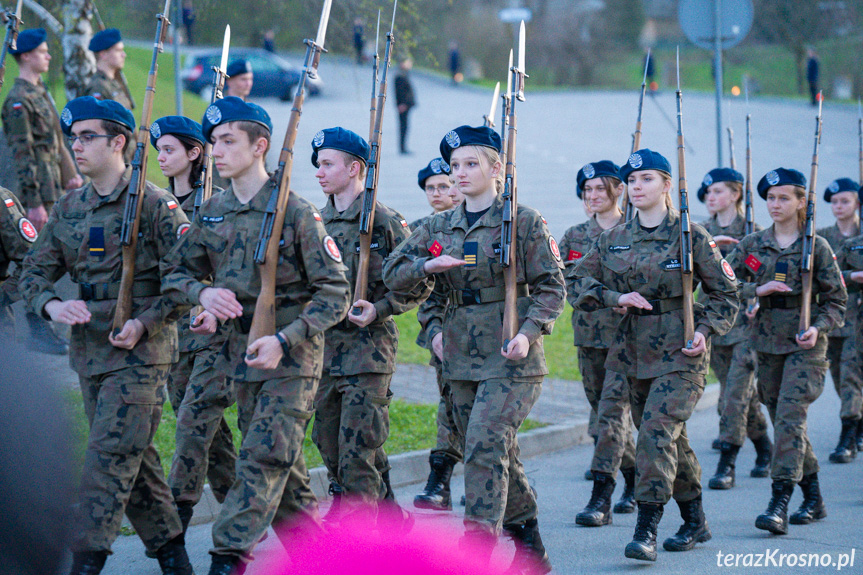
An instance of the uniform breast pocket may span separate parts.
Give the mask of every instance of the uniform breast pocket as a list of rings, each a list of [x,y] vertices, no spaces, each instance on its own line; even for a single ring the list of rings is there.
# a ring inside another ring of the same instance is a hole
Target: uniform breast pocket
[[[614,256],[606,255],[601,261],[604,278],[597,278],[612,287],[618,288],[617,291],[623,291],[624,288],[628,289],[629,282],[632,278],[632,263],[628,260]]]
[[[205,228],[202,230],[201,237],[201,242],[213,260],[222,262],[225,255],[228,240],[214,232]]]
[[[60,221],[55,225],[53,233],[56,238],[65,246],[67,253],[78,254],[83,245],[84,238],[84,234],[79,227],[64,221]]]
[[[280,241],[279,264],[277,274],[277,284],[285,284],[299,281],[302,275],[301,270],[302,266],[296,249],[293,229],[285,229],[282,237]]]

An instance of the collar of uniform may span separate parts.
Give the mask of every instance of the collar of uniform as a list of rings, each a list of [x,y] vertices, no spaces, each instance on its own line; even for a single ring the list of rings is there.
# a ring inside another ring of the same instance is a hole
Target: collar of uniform
[[[495,200],[485,214],[476,222],[475,226],[492,227],[500,225],[501,217],[503,210],[503,200],[501,194],[497,194]],[[452,210],[451,228],[460,228],[466,232],[469,228],[466,213],[466,202],[462,202],[460,206]]]
[[[744,217],[739,212],[735,214],[735,217],[729,225],[724,227],[720,225],[718,219],[718,215],[714,214],[711,218],[713,225],[718,230],[727,231],[730,233],[736,233],[738,229],[742,230],[745,224]]]
[[[272,188],[272,173],[269,178],[248,203],[241,203],[237,197],[233,190],[233,184],[229,185],[228,190],[226,206],[228,210],[238,213],[253,210],[261,212],[265,212],[269,201]]]
[[[644,241],[649,240],[654,241],[668,241],[679,235],[678,223],[680,218],[678,210],[674,208],[669,208],[665,217],[658,227],[652,232],[648,233],[641,228],[640,220],[638,215],[628,222],[633,237],[633,241]]]
[[[784,248],[780,247],[775,236],[775,224],[773,224],[764,235],[764,241],[762,245],[771,249],[777,252],[793,253],[798,252],[802,253],[802,249],[803,233],[801,232],[793,243]]]
[[[591,239],[595,239],[600,235],[606,230],[599,225],[596,218],[596,215],[594,215],[589,218],[588,223],[588,234]],[[615,227],[625,222],[625,215],[621,214],[620,219],[611,227]]]
[[[117,201],[123,193],[128,187],[131,177],[132,167],[127,165],[125,170],[118,184],[112,192],[106,196],[100,196],[93,186],[92,182],[88,182],[86,188],[86,192],[90,197],[86,200],[88,207],[92,208]]]
[[[326,207],[322,211],[322,216],[326,223],[335,220],[358,221],[362,206],[362,199],[364,194],[360,193],[344,212],[339,213],[335,206],[334,196],[328,196]]]
[[[34,84],[20,77],[14,79],[14,84],[20,88],[29,91],[34,91],[39,92],[44,91],[44,86],[41,84]]]

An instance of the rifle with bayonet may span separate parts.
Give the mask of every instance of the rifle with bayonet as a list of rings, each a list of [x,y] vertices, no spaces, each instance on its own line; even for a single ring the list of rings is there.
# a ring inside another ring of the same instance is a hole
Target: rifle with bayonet
[[[127,196],[121,230],[122,258],[123,262],[120,286],[113,323],[113,334],[119,333],[131,316],[132,304],[132,290],[134,282],[136,253],[141,212],[146,185],[146,176],[150,121],[154,102],[156,82],[158,70],[158,56],[162,51],[164,42],[170,23],[168,16],[171,0],[166,0],[163,12],[157,15],[157,27],[151,63],[149,72],[136,147],[132,162],[132,172],[128,187]]]
[[[131,105],[131,109],[135,109],[136,105],[135,100],[131,92],[125,75],[123,71],[119,70],[117,74],[117,78],[119,81],[123,90]],[[91,4],[96,21],[100,31],[104,31],[106,27],[100,15],[98,8],[92,0],[91,0]],[[167,11],[165,15],[167,18]]]
[[[814,149],[812,159],[803,239],[801,272],[802,288],[801,306],[799,328],[799,335],[803,334],[810,326],[815,238],[816,234],[815,225],[817,194],[818,156],[821,136],[822,122],[822,95],[819,91],[814,144]]]
[[[505,92],[501,94],[502,105],[501,106],[501,120],[500,133],[502,145],[501,160],[502,165],[506,166],[506,153],[508,146],[508,139],[509,117],[511,106],[512,79],[513,59],[513,50],[511,49],[509,55],[507,71],[507,87]]]
[[[495,128],[494,118],[496,111],[500,90],[500,82],[497,82],[495,88],[492,99],[489,112],[488,114],[483,116],[484,126],[493,129]]]
[[[640,93],[638,108],[638,112],[635,130],[632,136],[632,141],[631,154],[640,149],[640,144],[642,132],[642,121],[643,103],[646,90],[646,78],[650,61],[650,49],[648,51],[645,62],[643,77]],[[629,201],[628,186],[624,194],[623,202],[625,207],[625,219],[628,220],[634,216],[634,207],[630,200]]]
[[[379,47],[380,9],[378,15],[376,31],[375,50],[372,69],[373,73],[373,78],[370,102],[370,115],[369,138],[370,142],[374,135],[377,112],[377,87],[379,71]]]
[[[263,337],[275,335],[276,331],[275,302],[276,280],[279,256],[279,249],[290,190],[290,182],[294,156],[294,150],[305,94],[306,78],[316,78],[321,54],[325,51],[324,44],[332,0],[324,0],[321,18],[315,40],[305,40],[306,50],[303,67],[296,90],[286,133],[275,174],[271,179],[272,188],[255,251],[254,258],[259,270],[261,282],[261,290],[257,299],[248,339],[249,344]]]
[[[212,196],[212,166],[213,162],[212,155],[213,144],[208,140],[204,145],[203,154],[202,171],[194,187],[195,195],[192,220],[194,221],[202,204]],[[223,98],[223,91],[226,78],[226,71],[230,41],[230,25],[226,25],[221,56],[219,67],[213,66],[213,81],[211,103]]]
[[[506,165],[503,198],[503,209],[501,229],[501,247],[500,262],[503,269],[505,292],[502,337],[502,348],[506,350],[511,340],[516,336],[518,329],[516,255],[517,227],[517,185],[516,152],[517,126],[516,101],[525,101],[524,90],[525,80],[528,76],[525,72],[525,25],[523,20],[520,25],[519,40],[518,66],[510,68],[511,90],[509,101],[508,130],[506,154]]]
[[[745,234],[748,235],[754,232],[754,215],[752,185],[752,164],[751,141],[751,115],[748,105],[748,85],[745,89],[746,93],[747,112],[746,117],[746,150],[745,183],[744,195],[745,215]]]
[[[677,58],[677,89],[676,94],[677,116],[677,136],[678,152],[680,231],[680,242],[681,256],[680,260],[683,289],[684,344],[687,349],[693,347],[694,330],[693,271],[693,254],[691,228],[686,177],[685,158],[685,147],[682,123],[682,95],[680,83],[679,52],[678,47]]]
[[[3,18],[6,24],[6,32],[5,37],[0,55],[0,90],[5,80],[6,64],[5,66],[6,57],[9,51],[16,49],[19,30],[22,23],[21,17],[22,3],[23,0],[18,0],[16,8],[14,12],[8,9],[3,14]]]
[[[388,86],[387,80],[393,46],[395,42],[394,33],[394,24],[398,0],[394,4],[390,31],[387,35],[387,40],[379,87],[378,87],[374,128],[369,144],[370,150],[366,176],[365,188],[362,195],[359,229],[360,239],[360,250],[353,296],[355,300],[367,300],[369,268],[371,256],[371,243],[376,207],[376,199],[379,173],[382,138],[382,125]],[[354,307],[351,313],[358,315],[362,315],[362,308]]]
[[[733,130],[730,125],[726,128],[727,130],[729,146],[729,165],[732,170],[736,170],[736,164],[734,142],[734,134]]]

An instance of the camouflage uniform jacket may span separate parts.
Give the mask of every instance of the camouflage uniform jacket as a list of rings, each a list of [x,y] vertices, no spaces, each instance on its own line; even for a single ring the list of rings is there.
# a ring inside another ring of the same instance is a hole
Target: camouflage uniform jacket
[[[587,312],[575,309],[575,301],[579,298],[573,282],[567,281],[567,299],[574,308],[572,319],[575,346],[605,349],[609,348],[622,316],[610,308],[606,308],[591,312]],[[584,255],[588,253],[604,229],[596,222],[596,218],[592,216],[588,221],[569,228],[565,233],[560,244],[560,252],[567,269],[576,266]],[[616,225],[624,222],[623,215]]]
[[[65,147],[56,109],[52,100],[43,85],[37,85],[17,77],[3,105],[2,114],[3,127],[13,157],[18,178],[18,194],[26,208],[36,208],[48,202],[55,202],[64,193],[60,164],[60,154],[70,155]]]
[[[658,307],[656,300],[674,300],[683,296],[680,266],[680,218],[678,210],[670,209],[661,224],[651,232],[642,230],[638,216],[602,234],[595,245],[578,265],[567,270],[568,281],[574,283],[578,295],[576,306],[589,312],[599,308],[617,306],[619,297],[625,293],[637,292]],[[656,315],[638,315],[629,310],[620,323],[607,357],[605,368],[634,378],[649,379],[677,371],[707,374],[709,362],[709,350],[695,357],[683,355],[683,309],[672,309]],[[694,284],[700,282],[708,300],[703,305],[696,303],[694,317],[696,330],[708,337],[727,333],[733,325],[738,308],[736,280],[707,232],[697,224],[692,224],[692,233]]]
[[[399,334],[393,316],[406,312],[427,298],[431,290],[431,279],[426,280],[409,292],[396,292],[387,289],[382,280],[383,261],[410,233],[407,223],[399,213],[377,202],[375,210],[375,221],[372,231],[370,257],[368,273],[368,292],[366,299],[374,304],[377,314],[376,320],[362,329],[346,318],[328,330],[325,335],[324,367],[332,376],[345,376],[366,373],[394,373]],[[363,198],[360,194],[344,212],[339,213],[331,196],[321,213],[327,232],[332,235],[342,253],[348,269],[347,278],[354,289],[359,263],[359,223]]]
[[[98,100],[115,100],[129,110],[133,109],[131,101],[128,98],[121,82],[117,79],[111,79],[102,70],[97,70],[88,84],[82,96],[88,95],[92,96]]]
[[[838,263],[849,294],[847,307],[853,311],[853,315],[846,312],[846,317],[854,317],[858,351],[863,343],[863,336],[861,332],[863,326],[863,293],[860,283],[851,280],[850,275],[856,271],[863,271],[863,234],[845,239],[837,255]]]
[[[4,205],[0,207],[0,310],[10,305],[21,299],[18,286],[21,270],[21,263],[37,236],[35,229],[24,215],[24,209],[14,194],[4,188],[0,188],[0,200]],[[13,275],[9,275],[9,263],[16,263]]]
[[[740,311],[737,315],[737,319],[731,330],[725,335],[712,338],[712,346],[732,346],[748,339],[751,333],[751,321],[744,312],[747,303],[743,300],[740,305]],[[714,216],[701,224],[711,236],[725,235],[740,240],[745,236],[746,223],[744,215],[738,214],[729,226],[723,227],[719,225],[718,218]],[[721,255],[727,258],[736,244],[723,244],[718,245]],[[763,229],[759,224],[754,223],[754,230],[759,231]],[[699,297],[700,302],[704,299],[703,292]]]
[[[850,238],[843,235],[839,229],[838,224],[833,225],[816,231],[816,234],[826,239],[834,253],[837,257],[844,241]],[[831,338],[839,338],[853,336],[855,327],[855,312],[853,305],[848,305],[846,310],[844,326],[833,329],[829,334]]]
[[[729,262],[740,277],[741,285],[741,297],[745,299],[756,297],[757,287],[777,278],[776,265],[781,262],[787,266],[784,282],[792,291],[767,297],[798,298],[802,294],[801,265],[803,240],[802,236],[789,246],[783,249],[777,244],[772,227],[746,236],[735,248],[729,256]],[[814,271],[812,287],[812,318],[811,325],[819,329],[819,338],[843,323],[847,297],[841,274],[833,253],[828,243],[823,237],[816,235],[814,247]],[[795,302],[785,309],[779,308],[768,309],[763,300],[753,322],[752,340],[754,349],[759,352],[774,354],[788,354],[800,350],[795,339],[800,319],[800,304]]]
[[[425,329],[422,328],[423,323],[422,318],[430,313],[434,313],[438,309],[442,310],[446,304],[446,294],[440,293],[440,282],[436,282],[431,293],[427,299],[421,303],[418,308],[418,317],[421,327],[415,343],[419,346],[431,350],[431,341],[428,337]],[[416,220],[409,225],[410,230],[413,231],[430,219],[436,214],[434,212]],[[434,356],[431,361],[434,362]]]
[[[437,308],[428,309],[421,321],[430,341],[443,331],[444,355],[443,369],[445,379],[479,381],[495,378],[533,377],[547,374],[541,335],[551,333],[554,322],[564,309],[565,291],[558,248],[538,211],[525,206],[518,205],[517,236],[515,250],[517,281],[529,290],[529,296],[518,298],[519,333],[524,334],[531,344],[526,358],[514,362],[501,356],[503,300],[461,306],[457,299],[465,293],[461,290],[504,290],[503,269],[499,263],[503,200],[499,195],[490,208],[473,226],[469,228],[464,205],[434,216],[417,228],[387,260],[384,266],[384,280],[390,289],[401,290],[412,289],[427,277],[423,265],[438,255],[450,255],[463,260],[467,249],[476,248],[476,266],[457,267],[433,276],[440,293],[449,293],[449,301],[437,300]]]
[[[210,285],[205,280],[212,277],[212,287],[229,289],[234,292],[243,309],[243,321],[234,320],[225,324],[227,344],[217,367],[235,380],[253,382],[292,377],[321,377],[325,331],[343,318],[349,304],[349,289],[341,256],[324,228],[319,214],[312,204],[294,193],[290,194],[286,208],[277,275],[276,300],[277,327],[290,346],[290,355],[274,370],[249,369],[244,361],[248,341],[248,328],[250,324],[261,287],[259,267],[254,261],[254,253],[270,194],[271,182],[269,182],[245,205],[238,200],[231,187],[212,196],[201,208],[189,232],[183,235],[176,248],[163,262],[162,292],[174,301],[197,305],[201,291]]]
[[[116,189],[107,196],[101,197],[90,183],[61,197],[54,206],[47,222],[33,248],[24,261],[20,284],[23,296],[34,311],[46,317],[43,306],[53,299],[60,299],[53,285],[67,271],[74,283],[98,286],[119,284],[122,270],[122,252],[120,234],[131,171],[128,167]],[[176,321],[179,311],[171,301],[157,294],[133,298],[132,318],[140,319],[147,331],[133,350],[117,349],[109,343],[108,336],[112,328],[116,299],[94,299],[86,302],[92,318],[88,324],[72,326],[70,365],[80,375],[91,376],[137,365],[169,364],[178,360]],[[159,291],[160,277],[159,262],[173,247],[187,219],[174,197],[147,181],[143,198],[135,266],[135,287]]]

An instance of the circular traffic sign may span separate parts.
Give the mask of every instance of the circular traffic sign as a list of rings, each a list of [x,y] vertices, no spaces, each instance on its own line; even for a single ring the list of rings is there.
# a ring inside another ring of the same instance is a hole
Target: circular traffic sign
[[[713,50],[715,46],[716,12],[716,6],[719,2],[721,34],[721,48],[724,50],[735,46],[743,40],[750,30],[753,22],[753,7],[752,0],[680,0],[678,6],[678,17],[681,28],[688,39],[698,46],[706,49]]]

